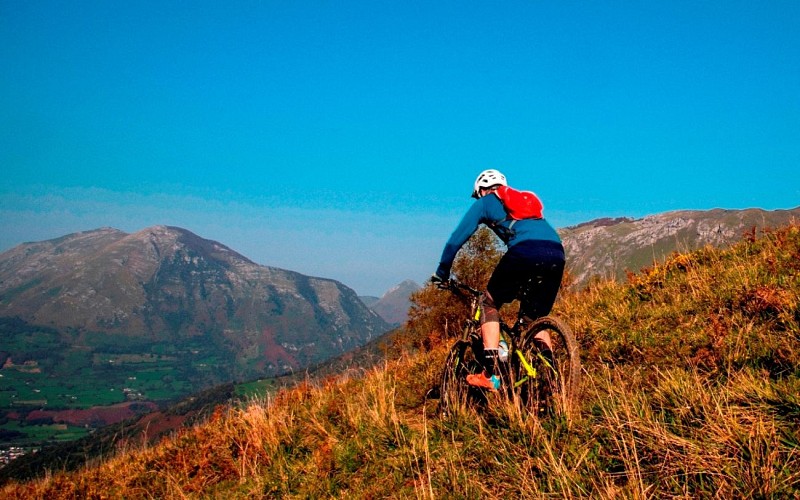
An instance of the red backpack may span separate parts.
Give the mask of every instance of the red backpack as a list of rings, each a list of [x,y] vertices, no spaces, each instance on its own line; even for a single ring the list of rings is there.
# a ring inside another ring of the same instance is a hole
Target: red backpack
[[[503,204],[510,219],[518,220],[527,219],[542,219],[542,214],[543,204],[533,192],[517,190],[507,186],[500,186],[494,191]]]

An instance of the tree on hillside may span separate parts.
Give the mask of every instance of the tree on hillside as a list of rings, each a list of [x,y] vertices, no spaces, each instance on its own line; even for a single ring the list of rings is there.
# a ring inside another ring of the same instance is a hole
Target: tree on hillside
[[[414,347],[430,348],[446,338],[457,336],[460,332],[463,319],[469,314],[468,304],[451,293],[429,284],[410,296],[411,304],[406,330]],[[492,272],[503,254],[502,243],[490,229],[483,227],[475,233],[459,252],[453,266],[452,273],[455,279],[474,288],[485,289]]]

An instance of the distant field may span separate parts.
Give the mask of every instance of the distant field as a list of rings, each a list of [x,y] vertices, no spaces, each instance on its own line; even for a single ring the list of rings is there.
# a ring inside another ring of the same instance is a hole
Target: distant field
[[[86,336],[87,341],[77,345],[64,342],[64,335],[53,330],[33,326],[5,318],[0,318],[0,337],[4,338],[0,352],[0,448],[11,446],[34,446],[42,442],[74,439],[88,433],[88,429],[31,421],[27,415],[34,410],[73,410],[107,406],[130,401],[166,402],[175,400],[214,384],[229,375],[218,367],[232,366],[228,361],[218,359],[211,349],[199,344],[179,346],[145,342],[141,339],[111,338],[105,335]]]
[[[32,425],[23,425],[15,421],[9,421],[3,425],[0,429],[6,433],[19,434],[18,438],[13,440],[13,445],[25,448],[36,448],[42,445],[75,440],[85,436],[89,434],[90,429],[83,427],[70,426],[62,424]],[[10,446],[9,444],[2,447]]]

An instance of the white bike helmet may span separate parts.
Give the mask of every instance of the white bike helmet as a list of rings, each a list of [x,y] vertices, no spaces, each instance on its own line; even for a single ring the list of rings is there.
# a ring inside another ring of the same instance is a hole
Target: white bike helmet
[[[507,186],[507,181],[505,176],[497,170],[492,169],[488,169],[479,174],[474,184],[474,188],[472,194],[472,198],[480,198],[480,188],[488,188],[500,185]]]

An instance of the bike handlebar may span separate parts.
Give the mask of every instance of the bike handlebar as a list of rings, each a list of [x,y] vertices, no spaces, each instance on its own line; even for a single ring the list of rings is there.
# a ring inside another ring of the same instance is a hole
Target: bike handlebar
[[[454,292],[459,291],[464,291],[476,297],[480,296],[482,292],[465,284],[458,282],[455,280],[443,280],[434,282],[439,289],[449,290]]]

